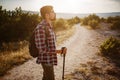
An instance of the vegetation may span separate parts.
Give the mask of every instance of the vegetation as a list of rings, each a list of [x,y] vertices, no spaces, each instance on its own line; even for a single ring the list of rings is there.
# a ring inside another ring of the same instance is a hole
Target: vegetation
[[[120,55],[120,40],[116,40],[118,39],[112,37],[108,38],[105,42],[104,40],[103,44],[100,45],[100,52],[104,55],[108,55],[106,56],[111,55]]]
[[[112,62],[115,64],[116,64],[116,66],[120,67],[120,40],[119,40],[115,38],[111,37],[109,38],[104,42],[103,43],[102,45],[101,43],[100,50],[101,55],[107,58]]]
[[[89,16],[85,17],[80,21],[82,25],[88,26],[88,28],[94,29],[99,28],[98,25],[102,22],[112,25],[109,27],[111,30],[120,30],[120,16],[111,17],[111,16],[107,18],[102,18],[104,17],[100,18],[98,18],[100,17],[95,14],[90,14]]]
[[[28,52],[28,46],[24,46],[26,47],[22,48],[18,51],[13,51],[15,52],[11,51],[12,52],[8,51],[2,52],[0,55],[0,76],[2,76],[10,69],[17,65],[23,64],[22,63],[27,61],[27,60],[31,59],[31,57]]]
[[[89,26],[93,29],[96,29],[101,20],[100,20],[99,16],[95,15],[96,14],[92,14],[87,17],[84,17],[81,22],[83,24],[81,25]]]
[[[117,21],[113,22],[113,23],[110,28],[113,30],[120,30],[120,21]]]
[[[111,23],[117,21],[119,21],[120,20],[120,16],[111,17],[111,16],[107,18],[106,21],[107,23]]]
[[[54,22],[54,26],[56,33],[58,31],[65,30],[71,28],[71,26],[66,22],[68,21],[61,18],[59,19],[58,19]]]
[[[0,25],[0,31],[1,29],[0,34],[1,38],[0,40],[0,44],[2,44],[2,42],[15,42],[23,40],[28,40],[30,35],[31,35],[31,33],[33,29],[38,23],[40,20],[40,18],[38,14],[34,14],[26,13],[23,11],[22,11],[21,7],[17,8],[13,11],[7,11],[4,9],[3,11],[2,6],[0,6],[0,20],[1,18]]]
[[[108,17],[106,20],[107,23],[111,23],[112,25],[111,24],[110,29],[115,30],[120,30],[120,16],[116,16],[114,17]]]
[[[92,20],[88,22],[88,25],[91,26],[92,29],[95,29],[97,27],[98,23],[98,21],[94,20]]]

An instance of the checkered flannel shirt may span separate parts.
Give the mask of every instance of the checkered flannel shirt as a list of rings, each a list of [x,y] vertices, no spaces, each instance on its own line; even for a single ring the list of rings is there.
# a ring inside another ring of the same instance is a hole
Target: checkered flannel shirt
[[[57,65],[57,55],[55,51],[56,51],[56,46],[55,42],[56,42],[55,34],[51,26],[44,20],[39,24],[38,24],[35,30],[35,42],[37,49],[38,47],[39,52],[39,56],[37,57],[37,61],[35,61],[39,64],[41,63],[50,64]],[[49,34],[46,35],[46,29],[45,31],[46,27]]]

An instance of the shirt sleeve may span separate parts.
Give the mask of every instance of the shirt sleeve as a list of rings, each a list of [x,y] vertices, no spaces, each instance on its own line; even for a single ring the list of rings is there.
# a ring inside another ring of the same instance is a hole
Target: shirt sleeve
[[[46,39],[47,41],[46,36],[45,29],[41,28],[37,28],[35,31],[35,42],[36,46],[38,49],[39,50],[39,54],[55,54],[56,53],[55,49],[52,49],[48,47],[46,41],[47,43]]]

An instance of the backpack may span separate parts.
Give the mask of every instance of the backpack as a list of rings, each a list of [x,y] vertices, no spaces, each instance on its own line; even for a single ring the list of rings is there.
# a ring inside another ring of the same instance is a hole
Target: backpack
[[[32,36],[30,37],[30,40],[29,40],[29,53],[30,53],[30,55],[34,58],[38,57],[39,51],[38,48],[36,47],[36,44],[35,44],[35,30],[33,31]],[[46,28],[46,26],[44,28],[45,29],[45,34],[47,38],[47,35],[48,35],[48,29]],[[46,40],[46,44],[47,44],[47,40]],[[46,38],[46,39],[48,39]]]

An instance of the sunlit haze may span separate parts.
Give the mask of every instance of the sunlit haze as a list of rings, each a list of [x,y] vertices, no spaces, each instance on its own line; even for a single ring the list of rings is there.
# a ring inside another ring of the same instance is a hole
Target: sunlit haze
[[[13,10],[17,7],[21,6],[23,10],[35,11],[39,11],[40,8],[45,5],[52,5],[54,8],[55,12],[62,13],[99,13],[114,12],[120,12],[120,0],[0,0],[0,5],[4,6],[3,7],[3,9],[12,10]]]

